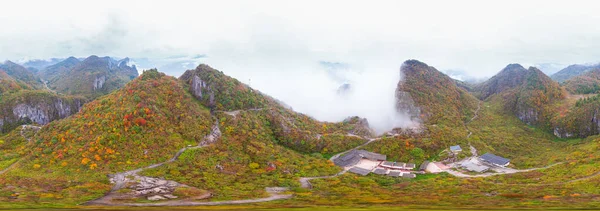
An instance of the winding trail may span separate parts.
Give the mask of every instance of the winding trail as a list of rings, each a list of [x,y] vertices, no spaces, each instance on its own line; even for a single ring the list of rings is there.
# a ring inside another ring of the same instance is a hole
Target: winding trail
[[[55,94],[57,94],[57,93],[56,91],[49,88],[47,84],[47,81],[43,80],[41,80],[43,84],[45,89]]]
[[[1,175],[7,172],[13,168],[20,163],[23,159],[22,158],[18,160],[13,163],[6,168],[2,170],[0,170],[0,175]]]
[[[472,134],[472,130],[471,132],[467,125],[477,118],[478,116],[478,114],[481,108],[481,105],[482,101],[479,101],[478,103],[478,107],[475,112],[474,116],[468,121],[465,123],[465,127],[468,132],[467,139],[468,140]]]
[[[38,132],[41,128],[42,127],[30,125],[22,125],[21,127],[20,134],[26,141],[27,139],[28,144],[30,144],[32,143],[32,139],[30,136],[29,138],[25,136],[24,130],[27,129],[32,129],[34,130],[34,134]],[[2,170],[0,170],[0,175],[1,175],[7,172],[18,165],[24,158],[21,158],[19,159],[4,169]]]
[[[229,111],[216,111],[218,112],[222,112],[235,118],[236,118],[238,114],[242,111],[258,111],[265,110],[265,108],[254,108],[252,109],[244,109]]]

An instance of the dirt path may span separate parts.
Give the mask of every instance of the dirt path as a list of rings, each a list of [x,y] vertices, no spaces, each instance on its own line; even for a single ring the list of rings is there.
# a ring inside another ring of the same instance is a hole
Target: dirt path
[[[38,132],[41,128],[42,127],[30,125],[22,125],[21,127],[20,134],[23,138],[27,140],[30,145],[32,142],[32,137],[26,137],[23,130],[30,129],[34,130],[34,134]]]
[[[481,108],[481,105],[482,101],[479,101],[478,104],[478,108],[476,110],[474,116],[465,124],[468,124],[478,117],[478,114]]]
[[[474,116],[467,122],[466,122],[464,126],[465,126],[466,130],[468,131],[467,140],[469,139],[472,134],[472,130],[471,132],[467,125],[477,118],[478,116],[478,114],[481,108],[481,105],[482,101],[479,101],[478,106],[478,107],[475,112]]]
[[[219,111],[217,112],[222,112],[235,118],[241,111],[260,111],[266,109],[264,108],[254,108],[252,109],[243,109],[231,111]]]
[[[563,164],[565,162],[558,162],[560,163],[556,163],[543,167],[534,168],[526,169],[516,169],[504,168],[504,172],[488,173],[481,174],[475,175],[471,175],[465,174],[454,170],[448,169],[444,171],[456,177],[466,178],[487,177],[499,175],[510,174],[525,172],[529,172],[532,171],[545,169],[550,168],[557,165]]]
[[[43,80],[41,80],[44,86],[44,90],[45,89],[55,94],[57,94],[57,93],[56,91],[49,88],[47,84],[47,81]]]
[[[23,159],[24,158],[22,158],[18,160],[13,163],[6,168],[2,170],[0,170],[0,175],[1,175],[7,172],[13,168],[20,163]]]
[[[20,135],[30,144],[32,143],[32,139],[30,136],[29,138],[25,136],[24,130],[27,129],[32,129],[34,130],[34,134],[38,132],[41,127],[30,125],[23,125],[21,126]],[[16,161],[4,169],[2,170],[0,170],[0,175],[1,175],[7,172],[19,164],[24,158],[20,158],[20,159]]]

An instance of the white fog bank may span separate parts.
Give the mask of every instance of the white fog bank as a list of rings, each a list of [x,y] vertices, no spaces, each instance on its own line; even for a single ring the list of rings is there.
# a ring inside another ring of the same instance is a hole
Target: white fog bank
[[[395,91],[400,78],[399,70],[402,60],[389,64],[364,64],[360,65],[335,61],[331,62],[326,62],[314,60],[290,60],[274,62],[272,60],[263,62],[250,59],[240,61],[224,60],[209,58],[205,63],[239,80],[264,93],[281,100],[298,112],[304,113],[321,121],[339,122],[350,116],[357,116],[368,119],[370,126],[379,134],[397,127],[408,127],[414,125],[409,118],[396,112],[395,105]],[[340,94],[338,90],[345,83],[350,84],[350,89]]]

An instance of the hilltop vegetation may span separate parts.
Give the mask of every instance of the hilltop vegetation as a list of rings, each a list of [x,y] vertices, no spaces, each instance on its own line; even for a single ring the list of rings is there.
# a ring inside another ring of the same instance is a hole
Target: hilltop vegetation
[[[15,79],[9,75],[1,69],[0,70],[0,101],[2,97],[3,96],[7,95],[10,93],[18,91],[22,89],[32,89],[32,87],[26,83],[23,82]]]
[[[413,115],[421,113],[418,117],[429,124],[434,124],[441,123],[451,125],[460,125],[472,116],[477,107],[477,99],[464,89],[457,86],[454,80],[430,66],[417,60],[407,60],[401,67],[402,80],[398,85],[396,92],[398,106],[401,111],[408,108]],[[402,93],[408,93],[422,112],[418,111],[412,106],[401,104],[412,101],[401,96]]]
[[[565,91],[557,82],[553,81],[537,68],[531,67],[528,70],[517,64],[511,64],[506,67],[498,74],[482,84],[476,87],[476,92],[482,100],[498,101],[503,102],[504,110],[508,113],[512,113],[527,124],[550,128],[549,120],[552,118],[555,103],[565,99],[566,95]]]
[[[24,67],[10,61],[7,61],[2,64],[0,64],[0,69],[8,75],[14,78],[15,79],[19,80],[34,87],[39,88],[43,85],[42,84],[39,78],[35,74],[35,73],[28,69]]]
[[[357,132],[357,136],[372,136],[372,131],[357,119],[352,118],[345,122],[337,123],[320,122],[306,115],[295,112],[280,105],[278,101],[258,91],[251,88],[235,79],[225,75],[221,72],[212,68],[207,65],[201,64],[194,70],[188,70],[179,78],[188,86],[191,93],[204,105],[216,111],[229,111],[235,113],[244,110],[248,110],[260,113],[269,120],[269,124],[278,143],[298,151],[308,153],[319,153],[328,154],[355,146],[365,141],[364,139],[352,136],[346,136],[349,131]],[[348,140],[347,144],[344,140]]]
[[[28,203],[41,201],[81,203],[99,197],[110,189],[106,174],[147,165],[169,159],[175,151],[187,145],[196,143],[209,132],[213,120],[208,110],[194,100],[177,80],[151,69],[141,77],[130,83],[122,89],[85,105],[81,112],[68,118],[48,124],[33,138],[34,142],[27,147],[33,150],[25,158],[18,168],[6,173],[0,180],[0,184],[13,184],[30,183],[15,189],[5,186],[0,192],[7,193],[19,192],[23,194],[13,200],[5,197],[0,201],[15,203]],[[42,188],[44,192],[36,192]]]
[[[80,60],[74,57],[70,57],[66,59],[55,64],[45,67],[41,70],[38,73],[38,74],[42,80],[49,81],[55,81],[61,78],[62,77],[70,77],[67,74],[71,69],[77,65],[78,65],[82,62]]]
[[[583,74],[573,77],[565,81],[563,84],[567,90],[571,93],[576,94],[597,94],[600,89],[600,69],[592,69]]]

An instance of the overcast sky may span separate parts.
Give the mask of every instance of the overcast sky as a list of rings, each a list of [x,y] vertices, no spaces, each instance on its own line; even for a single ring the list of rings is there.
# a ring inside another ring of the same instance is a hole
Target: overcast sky
[[[454,70],[479,78],[491,76],[510,63],[520,63],[525,66],[547,63],[566,65],[576,63],[592,63],[600,61],[600,5],[592,1],[350,1],[185,1],[170,0],[157,3],[146,1],[34,1],[21,0],[2,2],[0,16],[0,59],[46,58],[90,55],[143,58],[162,58],[176,56],[207,55],[202,61],[257,88],[284,100],[293,106],[315,103],[312,98],[296,99],[303,95],[311,96],[325,87],[308,86],[312,83],[334,84],[326,88],[334,90],[341,82],[318,61],[337,62],[346,64],[344,80],[363,83],[365,87],[394,88],[397,81],[398,68],[406,59],[418,59],[443,71]],[[365,102],[372,103],[374,99],[391,95],[386,93]],[[301,109],[316,116],[318,112]],[[381,90],[373,89],[369,93],[381,93]],[[292,95],[291,89],[302,93]]]

